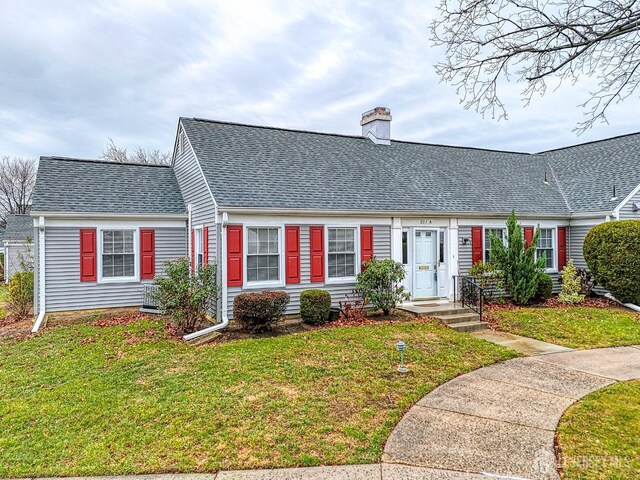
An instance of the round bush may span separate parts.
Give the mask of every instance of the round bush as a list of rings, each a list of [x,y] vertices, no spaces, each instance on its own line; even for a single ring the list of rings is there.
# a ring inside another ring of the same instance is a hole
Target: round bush
[[[552,294],[553,284],[553,278],[549,275],[545,273],[540,275],[535,297],[536,301],[544,301],[550,298]]]
[[[289,294],[283,291],[265,291],[253,293],[245,293],[237,295],[234,299],[233,306],[233,311],[234,319],[245,329],[252,332],[262,332],[271,330],[283,316],[286,308],[290,300]]]
[[[315,289],[311,289],[301,292],[300,297],[300,314],[303,322],[310,324],[318,324],[326,322],[329,319],[331,306],[331,296],[329,292],[325,290]]]
[[[618,300],[624,303],[640,304],[640,220],[623,220],[603,223],[592,228],[586,236],[583,247],[583,253],[589,269],[593,274],[597,283],[606,289]]]

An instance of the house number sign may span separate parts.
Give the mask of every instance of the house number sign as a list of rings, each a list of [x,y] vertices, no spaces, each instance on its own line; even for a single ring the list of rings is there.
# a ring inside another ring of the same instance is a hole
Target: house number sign
[[[432,224],[432,220],[426,219],[420,219],[419,222],[422,225],[430,225]]]

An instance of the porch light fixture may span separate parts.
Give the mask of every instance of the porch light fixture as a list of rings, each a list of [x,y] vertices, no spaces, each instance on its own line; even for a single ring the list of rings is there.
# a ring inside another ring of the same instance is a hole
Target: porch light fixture
[[[396,345],[397,349],[400,353],[400,364],[398,368],[398,372],[402,373],[406,373],[410,370],[405,366],[404,361],[404,352],[406,347],[404,342],[403,341],[399,341]]]
[[[461,244],[464,245],[468,245],[470,242],[470,238],[468,237],[462,237],[461,240]]]

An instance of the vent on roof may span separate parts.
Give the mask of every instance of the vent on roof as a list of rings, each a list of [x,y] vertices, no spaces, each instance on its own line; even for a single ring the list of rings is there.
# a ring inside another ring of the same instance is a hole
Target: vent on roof
[[[390,145],[390,126],[392,118],[391,116],[390,109],[385,107],[377,107],[362,114],[361,122],[360,123],[362,127],[362,136],[371,140],[377,144]]]
[[[612,194],[611,201],[614,201],[618,199],[617,195],[617,191],[615,183],[613,186],[613,190]]]

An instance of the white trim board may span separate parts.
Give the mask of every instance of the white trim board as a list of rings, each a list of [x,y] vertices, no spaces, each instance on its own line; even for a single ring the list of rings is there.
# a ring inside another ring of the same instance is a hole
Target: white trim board
[[[635,188],[614,208],[613,213],[615,217],[619,220],[620,214],[621,209],[637,194],[640,192],[640,184]]]

